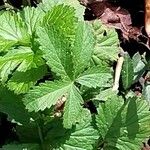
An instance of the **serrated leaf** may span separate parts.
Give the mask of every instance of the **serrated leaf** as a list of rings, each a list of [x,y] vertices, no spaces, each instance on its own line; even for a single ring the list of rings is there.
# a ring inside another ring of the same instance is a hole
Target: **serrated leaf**
[[[49,81],[49,82],[44,83],[39,86],[35,87],[34,88],[34,89],[29,91],[27,95],[25,96],[24,103],[26,107],[29,111],[36,111],[36,112],[40,110],[44,110],[45,108],[49,108],[53,105],[55,105],[58,100],[59,99],[64,95],[65,95],[70,87],[70,82],[57,81],[53,82]]]
[[[21,96],[17,96],[12,92],[10,91],[6,88],[1,85],[0,86],[0,111],[4,113],[8,114],[9,119],[12,120],[14,119],[15,121],[20,123],[22,124],[26,124],[30,121],[30,117],[28,113],[25,109],[25,107],[22,102]]]
[[[72,29],[74,26],[75,21],[74,20],[74,11],[71,7],[61,5],[54,8],[52,9],[54,10],[49,11],[44,18],[45,21],[42,22],[46,25],[44,25],[44,28],[39,28],[38,32],[37,32],[39,37],[39,41],[41,45],[41,50],[43,51],[45,60],[47,61],[47,63],[57,75],[62,77],[63,78],[68,78],[72,79],[73,73],[73,68],[71,50],[70,46],[72,42],[69,37],[73,35]]]
[[[38,4],[38,7],[42,9],[45,13],[51,9],[55,6],[62,4],[63,0],[57,0],[53,1],[53,0],[52,1],[46,0],[42,0],[42,3]]]
[[[122,74],[121,72],[122,78],[123,86],[125,90],[127,89],[132,85],[134,76],[134,71],[133,64],[132,60],[128,54],[127,53],[124,57],[124,62],[122,68]]]
[[[2,147],[2,150],[40,150],[40,146],[38,144],[30,143],[28,144],[9,144]]]
[[[15,93],[19,94],[21,93],[25,93],[35,84],[37,80],[41,79],[45,74],[47,70],[45,63],[41,57],[41,55],[39,54],[34,54],[32,50],[30,48],[24,47],[20,47],[17,49],[13,49],[7,53],[7,54],[2,57],[1,56],[0,65],[0,75],[2,83],[7,81],[7,85],[11,91],[12,90],[16,92]],[[8,76],[11,75],[12,77],[8,79]],[[12,73],[13,71],[13,75]]]
[[[78,0],[58,0],[52,1],[46,0],[42,0],[42,3],[44,4],[40,4],[39,7],[46,12],[46,11],[50,11],[49,10],[53,8],[51,7],[57,6],[61,4],[67,5],[73,7],[74,7],[75,11],[75,16],[78,17],[79,20],[84,20],[84,17],[85,7],[81,5],[80,4]]]
[[[58,121],[53,123],[53,127],[50,128],[53,129],[49,131],[46,138],[46,143],[50,146],[46,146],[50,148],[53,150],[89,150],[93,150],[93,146],[99,137],[98,134],[97,129],[96,131],[92,125],[92,120],[91,115],[88,110],[82,110],[80,118],[78,118],[78,124],[71,129],[69,130],[63,128],[61,122]]]
[[[78,117],[79,117],[82,110],[82,108],[81,104],[83,104],[83,100],[80,94],[78,89],[77,88],[73,83],[68,92],[68,94],[67,98],[64,109],[63,122],[65,128],[71,128],[73,124],[74,126],[77,121]]]
[[[0,37],[3,37],[1,38],[11,41],[9,42],[13,41],[17,43],[18,42],[26,44],[30,42],[30,37],[29,37],[25,27],[24,26],[24,25],[21,19],[17,14],[13,12],[5,11],[4,13],[0,15],[0,21],[1,19],[0,26]]]
[[[105,86],[109,84],[107,83],[111,80],[109,79],[112,79],[112,76],[109,69],[104,67],[96,66],[91,68],[90,68],[87,70],[76,79],[76,83],[77,82],[88,87],[94,87],[92,88],[101,87],[107,87]]]
[[[83,21],[84,19],[84,17],[85,7],[81,5],[79,1],[77,0],[64,0],[63,3],[67,5],[71,5],[70,6],[75,8],[76,17],[78,17],[78,19]]]
[[[109,89],[102,89],[99,93],[98,95],[95,95],[94,100],[105,101],[106,101],[111,98],[111,99],[116,96],[117,92],[113,91],[112,88],[107,88]]]
[[[11,74],[12,71],[17,67],[24,61],[27,59],[31,58],[33,54],[33,53],[30,48],[19,47],[21,48],[17,49],[13,49],[7,53],[7,54],[0,58],[0,77],[2,82],[4,82],[8,79],[8,75]]]
[[[144,141],[148,138],[149,138],[150,131],[149,127],[150,125],[150,121],[149,114],[150,116],[149,107],[146,101],[141,100],[134,98],[129,98],[127,102],[123,105],[123,100],[117,98],[115,99],[107,100],[103,105],[101,104],[98,109],[99,113],[97,117],[97,124],[99,131],[103,138],[104,144],[104,150],[113,149],[119,150],[123,150],[140,149],[143,141]]]
[[[34,56],[30,59],[28,59],[27,57],[26,62],[23,67],[22,69],[21,66],[23,63],[18,67],[21,67],[17,69],[13,74],[13,75],[7,83],[8,88],[12,90],[17,94],[24,93],[28,92],[31,87],[36,84],[36,82],[40,79],[46,74],[47,70],[47,68],[44,61],[42,60],[40,56],[32,55]],[[25,67],[26,65],[26,69]]]
[[[29,34],[33,36],[37,28],[37,27],[40,23],[40,22],[42,19],[45,13],[38,7],[37,8],[31,7],[25,7],[21,12],[20,10],[20,15],[23,21],[24,21],[27,28]]]
[[[74,74],[75,78],[86,68],[89,63],[93,53],[94,45],[94,41],[93,34],[91,26],[86,23],[82,22],[79,22],[76,28],[75,39],[74,45],[72,53],[73,56],[74,70],[75,73]]]
[[[12,46],[16,44],[16,42],[15,41],[7,40],[2,37],[0,37],[0,52],[7,52]]]
[[[94,51],[94,55],[103,60],[106,61],[106,60],[113,61],[117,59],[119,50],[119,43],[118,36],[115,30],[111,28],[107,27],[100,22],[101,21],[95,20],[97,21],[94,21],[92,25],[93,25],[94,32],[96,43]]]

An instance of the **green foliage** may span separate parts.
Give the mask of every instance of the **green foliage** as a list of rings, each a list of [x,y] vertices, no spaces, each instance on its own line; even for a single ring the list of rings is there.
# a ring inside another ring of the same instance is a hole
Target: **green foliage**
[[[107,149],[105,150],[112,148],[120,150],[140,149],[142,140],[143,141],[149,137],[149,133],[150,131],[148,127],[150,123],[150,121],[149,114],[150,116],[149,108],[146,102],[140,100],[135,98],[136,97],[130,98],[129,98],[127,102],[123,103],[122,99],[121,99],[117,97],[113,99],[108,99],[105,103],[100,105],[98,111],[99,113],[97,117],[97,124],[100,134],[101,134],[104,141],[104,150]]]
[[[123,65],[122,74],[122,78],[123,86],[125,90],[127,89],[132,85],[134,76],[134,72],[132,60],[128,54],[125,54],[125,59]]]
[[[123,88],[120,92],[122,96],[118,96],[117,92],[112,91],[113,70],[111,65],[118,57],[119,45],[119,41],[115,30],[108,28],[98,21],[90,22],[85,22],[83,18],[84,11],[84,7],[79,4],[79,1],[73,0],[44,0],[35,7],[26,7],[16,12],[12,10],[3,11],[0,16],[1,21],[0,26],[0,112],[7,114],[9,121],[15,123],[14,130],[19,140],[4,144],[2,149],[7,150],[21,150],[25,149],[30,150],[89,150],[103,149],[105,150],[112,149],[120,150],[136,149],[140,149],[141,144],[149,137],[150,133],[149,124],[150,126],[150,115],[148,102],[126,94],[132,85],[137,82],[146,71],[148,64],[144,63],[140,54],[136,53],[133,57],[126,55],[122,70],[122,76]],[[149,99],[149,85],[143,85],[146,99]],[[92,104],[95,109],[90,109]]]

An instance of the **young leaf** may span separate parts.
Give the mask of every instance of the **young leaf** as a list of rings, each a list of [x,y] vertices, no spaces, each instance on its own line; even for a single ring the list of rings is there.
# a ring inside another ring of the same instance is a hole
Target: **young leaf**
[[[40,150],[40,146],[38,144],[32,143],[28,143],[30,144],[9,144],[2,147],[2,150]]]
[[[72,53],[73,57],[74,69],[74,74],[75,78],[85,69],[90,61],[91,58],[93,53],[94,45],[94,40],[91,26],[86,23],[82,22],[79,22],[77,26],[75,36],[75,40],[73,49]]]
[[[103,138],[104,144],[104,150],[112,149],[121,150],[141,149],[140,148],[144,140],[149,137],[150,131],[149,127],[150,121],[149,114],[150,116],[149,107],[146,101],[140,100],[139,100],[133,97],[128,99],[127,103],[123,104],[123,100],[119,99],[116,96],[116,99],[110,99],[105,102],[105,104],[99,106],[97,120],[97,124],[99,131]]]
[[[0,111],[4,113],[8,114],[9,119],[11,120],[15,120],[15,121],[20,123],[23,124],[28,124],[30,120],[30,117],[28,113],[25,109],[25,107],[22,102],[21,99],[22,101],[21,97],[22,98],[21,96],[17,96],[12,92],[10,91],[6,88],[1,85],[0,86]]]
[[[25,97],[24,99],[24,103],[26,107],[29,111],[36,111],[36,112],[40,110],[44,110],[45,108],[49,108],[53,105],[55,105],[58,100],[59,99],[64,95],[65,95],[70,87],[70,82],[57,81],[53,82],[49,81],[49,82],[44,83],[39,86],[35,87],[34,89],[29,91]]]
[[[97,20],[92,23],[94,31],[94,32],[96,43],[94,51],[94,55],[103,60],[106,61],[106,60],[113,61],[117,59],[119,50],[119,43],[118,36],[114,29],[109,28],[102,24],[100,21]]]
[[[133,64],[132,60],[128,54],[126,56],[125,54],[124,61],[122,69],[122,78],[123,86],[125,90],[127,89],[132,85],[134,76],[134,71]]]
[[[78,124],[76,124],[76,126],[69,130],[63,128],[63,127],[60,121],[56,120],[58,121],[53,123],[53,127],[49,128],[51,129],[53,129],[48,132],[45,142],[45,146],[46,144],[49,149],[72,150],[75,150],[73,149],[80,150],[93,150],[93,146],[98,139],[99,138],[97,130],[94,129],[92,125],[92,120],[90,112],[87,110],[82,110],[81,114],[80,112],[80,116],[78,119]],[[51,124],[52,126],[52,123]]]
[[[69,91],[68,92],[67,100],[65,104],[64,110],[63,123],[65,128],[71,128],[73,124],[74,126],[75,124],[77,121],[77,120],[79,117],[82,110],[82,108],[81,104],[83,104],[83,100],[77,88],[73,83],[72,86],[71,86]]]
[[[81,74],[79,78],[76,79],[76,83],[77,82],[88,87],[95,87],[93,88],[100,87],[107,87],[105,86],[109,84],[108,83],[112,77],[111,73],[110,75],[110,70],[106,68],[98,66],[96,66],[91,68],[90,68]]]
[[[71,8],[70,7],[61,5],[54,8],[52,9],[54,10],[49,11],[44,18],[46,21],[43,21],[44,27],[45,28],[39,28],[38,32],[37,33],[39,37],[39,41],[41,45],[41,50],[43,51],[45,60],[47,61],[47,63],[55,73],[63,78],[68,78],[72,79],[73,77],[73,68],[72,59],[71,50],[70,46],[72,45],[72,41],[70,39],[70,35],[71,37],[73,33],[72,29],[74,26],[75,21],[74,20],[74,10]],[[59,15],[60,17],[56,16]]]

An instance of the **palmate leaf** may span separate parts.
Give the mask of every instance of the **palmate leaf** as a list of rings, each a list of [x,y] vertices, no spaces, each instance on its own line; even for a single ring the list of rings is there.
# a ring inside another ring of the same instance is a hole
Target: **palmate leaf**
[[[93,88],[100,87],[105,87],[109,85],[109,82],[111,78],[112,80],[112,76],[110,70],[108,68],[99,66],[96,66],[88,69],[79,76],[76,80],[76,82],[77,82],[88,87],[95,87]]]
[[[94,47],[94,41],[92,29],[90,25],[86,23],[82,22],[79,22],[76,28],[75,39],[74,46],[72,51],[73,55],[74,70],[75,74],[74,72],[75,79],[85,68],[89,63],[93,53]]]
[[[41,57],[40,54],[34,54],[32,50],[30,48],[24,47],[19,47],[18,49],[14,49],[8,53],[4,56],[2,58],[0,61],[0,69],[1,81],[3,82],[8,81],[6,85],[10,88],[8,89],[15,91],[15,93],[19,94],[21,93],[25,93],[40,79],[44,76],[47,70],[45,63]],[[8,76],[9,75],[13,72],[12,77],[8,80]]]
[[[70,87],[70,81],[66,82],[61,81],[57,81],[53,82],[49,81],[49,82],[44,83],[39,86],[35,87],[34,89],[29,91],[27,95],[25,96],[24,103],[26,107],[29,111],[36,111],[36,112],[40,110],[44,110],[45,108],[49,108],[53,105],[55,105],[58,100],[58,99],[62,98],[63,95],[65,95]]]
[[[21,100],[22,100],[22,97],[20,96],[16,96],[13,92],[9,91],[5,86],[4,88],[1,84],[0,87],[0,111],[4,113],[8,114],[9,121],[10,120],[15,120],[15,121],[20,123],[23,124],[28,124],[30,120],[30,118],[29,113],[28,113],[26,109],[25,111],[25,106],[23,104]]]
[[[43,23],[44,28],[39,28],[38,32],[37,33],[39,37],[39,41],[41,45],[41,48],[39,48],[43,51],[45,60],[47,61],[47,63],[55,73],[63,78],[68,78],[72,79],[73,77],[73,70],[72,57],[70,49],[71,41],[69,37],[72,36],[73,32],[72,29],[74,26],[74,11],[73,9],[66,6],[61,5],[54,8],[52,9],[54,10],[47,13],[44,19],[48,21],[44,22]],[[56,18],[56,14],[63,17],[59,18],[58,15]],[[50,19],[49,17],[50,15]],[[64,21],[65,19],[65,23]]]
[[[71,87],[70,85],[70,89],[68,91],[67,101],[66,101],[64,109],[63,122],[65,128],[71,128],[73,124],[74,126],[75,124],[77,121],[77,120],[80,116],[82,109],[81,103],[82,104],[83,104],[83,100],[80,94],[78,89],[77,88],[73,83]]]
[[[2,150],[40,150],[40,146],[38,144],[34,143],[31,143],[27,144],[9,144],[2,147]]]
[[[93,146],[99,137],[98,134],[97,129],[96,131],[92,125],[92,120],[90,112],[87,110],[82,110],[81,114],[80,112],[80,116],[78,119],[78,124],[71,129],[70,130],[64,129],[61,122],[57,120],[50,125],[53,126],[49,129],[51,129],[48,133],[46,138],[45,139],[45,145],[47,145],[47,148],[54,150],[93,150]]]
[[[8,45],[13,42],[16,43],[18,42],[24,44],[28,44],[30,42],[30,38],[25,27],[24,26],[24,25],[21,19],[18,14],[17,14],[13,12],[5,11],[4,13],[0,15],[0,21],[1,19],[0,26],[0,36],[2,40],[2,38],[11,42],[9,43],[8,41],[7,45]]]
[[[140,100],[133,97],[128,99],[127,103],[123,104],[123,100],[116,97],[116,99],[110,99],[105,102],[105,104],[99,106],[99,110],[98,108],[99,113],[97,117],[97,124],[100,134],[101,134],[104,141],[104,150],[113,149],[120,150],[125,150],[138,149],[142,146],[142,142],[149,138],[150,131],[149,127],[150,125],[150,121],[149,114],[150,116],[149,108],[146,101]]]
[[[104,61],[113,61],[117,59],[119,50],[119,41],[118,36],[115,30],[104,25],[99,21],[97,20],[92,23],[92,24],[94,31],[95,38],[96,42],[94,52],[94,56]]]

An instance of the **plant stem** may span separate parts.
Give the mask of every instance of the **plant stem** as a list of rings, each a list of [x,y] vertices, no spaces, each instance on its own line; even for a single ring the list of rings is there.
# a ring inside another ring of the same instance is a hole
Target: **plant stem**
[[[115,74],[114,84],[112,89],[113,91],[117,91],[119,87],[119,83],[121,72],[124,59],[124,57],[122,56],[118,58],[116,67]]]

